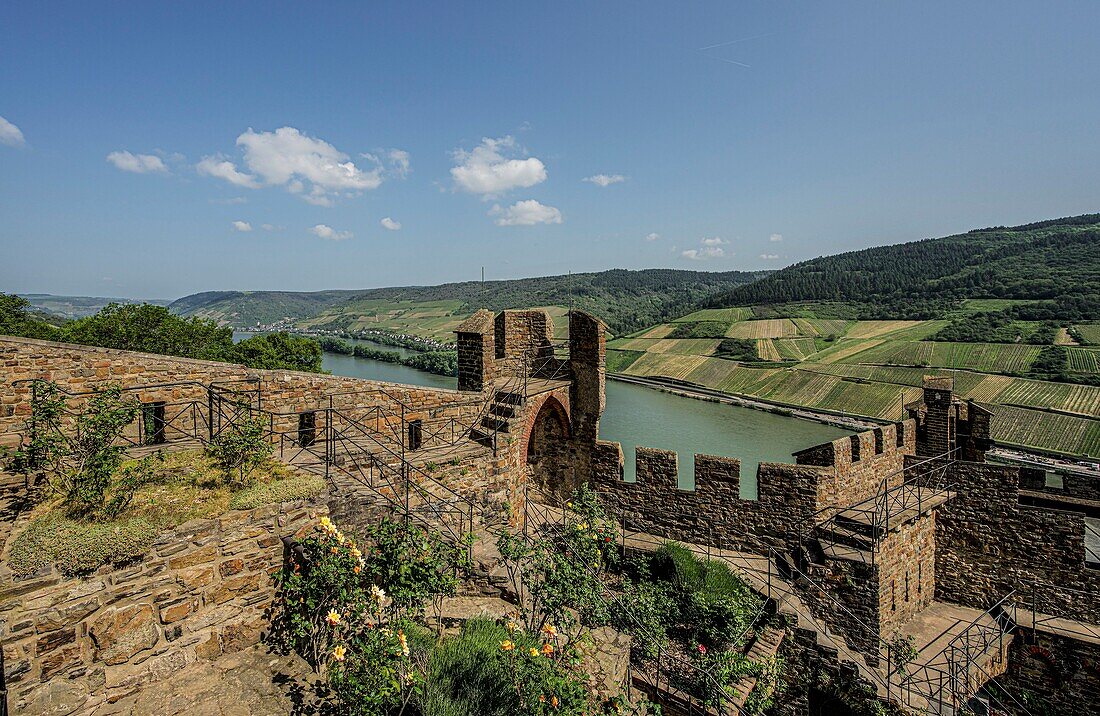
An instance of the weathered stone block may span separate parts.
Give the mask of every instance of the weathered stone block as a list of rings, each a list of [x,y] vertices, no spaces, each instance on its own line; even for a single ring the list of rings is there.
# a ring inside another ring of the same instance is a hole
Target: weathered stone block
[[[96,658],[109,665],[115,665],[123,663],[142,651],[152,648],[159,640],[159,630],[156,625],[152,606],[147,604],[137,604],[107,611],[95,620],[89,629],[89,634],[95,643],[96,651]]]

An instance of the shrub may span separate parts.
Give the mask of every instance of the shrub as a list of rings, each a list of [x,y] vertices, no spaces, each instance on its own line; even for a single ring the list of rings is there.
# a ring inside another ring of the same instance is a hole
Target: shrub
[[[125,564],[143,556],[152,545],[160,531],[160,527],[143,517],[124,518],[107,523],[77,521],[56,512],[34,518],[12,542],[8,561],[11,569],[18,577],[27,577],[53,563],[63,575],[72,576],[87,574],[106,564]]]
[[[267,430],[263,422],[257,419],[249,418],[229,425],[214,437],[206,446],[206,453],[215,463],[230,484],[239,487],[248,485],[250,473],[268,461],[274,452],[274,448],[267,438]]]
[[[250,486],[234,494],[229,504],[229,509],[244,510],[252,509],[265,505],[307,498],[325,490],[327,486],[324,478],[310,474],[303,474],[298,476],[267,482],[261,482]]]
[[[678,606],[670,591],[668,583],[648,581],[626,581],[620,598],[612,612],[612,626],[632,636],[634,653],[642,658],[653,659],[668,643],[667,631],[678,619]]]

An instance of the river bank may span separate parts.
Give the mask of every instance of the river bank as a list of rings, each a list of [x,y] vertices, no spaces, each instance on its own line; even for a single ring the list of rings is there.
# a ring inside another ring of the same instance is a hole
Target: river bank
[[[765,411],[773,414],[802,419],[849,430],[858,431],[870,429],[880,424],[873,421],[861,418],[810,410],[781,404],[777,404],[733,394],[729,394],[669,379],[647,378],[608,373],[607,378],[617,381],[645,386],[663,392],[710,402],[721,403]]]

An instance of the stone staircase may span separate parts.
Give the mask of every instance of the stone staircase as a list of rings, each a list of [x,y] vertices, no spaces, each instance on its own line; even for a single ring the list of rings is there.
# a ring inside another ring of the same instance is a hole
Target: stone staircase
[[[479,444],[492,449],[496,449],[499,433],[511,433],[513,421],[519,417],[526,400],[522,392],[506,387],[494,388],[487,411],[482,417],[481,422],[470,430],[470,438]]]

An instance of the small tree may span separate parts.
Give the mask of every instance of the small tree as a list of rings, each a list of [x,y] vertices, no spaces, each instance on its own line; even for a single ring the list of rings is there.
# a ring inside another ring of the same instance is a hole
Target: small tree
[[[78,411],[73,412],[71,424],[63,425],[62,420],[66,410],[65,402],[58,387],[51,382],[39,381],[34,384],[30,425],[31,441],[21,452],[16,462],[24,469],[45,468],[51,491],[62,496],[70,512],[79,516],[94,517],[112,516],[130,500],[124,495],[113,495],[111,514],[103,512],[109,491],[131,492],[140,481],[132,473],[120,482],[116,477],[123,462],[123,446],[116,444],[124,429],[136,419],[140,405],[136,399],[125,397],[121,388],[114,386],[105,388],[92,395]]]
[[[273,454],[274,448],[267,438],[267,430],[262,421],[253,417],[234,423],[215,436],[206,447],[206,452],[230,483],[239,486],[247,485],[251,471],[264,464]]]

